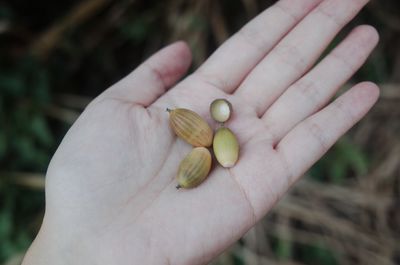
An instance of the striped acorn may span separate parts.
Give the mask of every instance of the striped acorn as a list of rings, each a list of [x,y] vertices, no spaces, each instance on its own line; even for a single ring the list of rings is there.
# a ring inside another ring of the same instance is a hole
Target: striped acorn
[[[213,144],[213,148],[215,156],[217,160],[222,166],[226,168],[233,167],[236,163],[238,159],[239,155],[239,144],[237,139],[233,132],[228,128],[224,127],[220,127],[216,132],[214,137]]]
[[[211,146],[213,137],[213,131],[205,120],[200,116],[196,113],[190,110],[182,108],[178,108],[176,109],[167,109],[170,115],[170,125],[176,135],[195,147],[207,147]]]
[[[204,147],[195,147],[182,161],[180,164],[177,176],[178,184],[176,187],[177,189],[182,188],[193,188],[197,186],[205,180],[210,172],[212,160],[211,155],[208,149]]]

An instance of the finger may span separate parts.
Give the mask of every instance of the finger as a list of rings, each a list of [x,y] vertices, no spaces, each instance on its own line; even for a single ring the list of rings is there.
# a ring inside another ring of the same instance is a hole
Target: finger
[[[262,118],[274,137],[273,142],[277,142],[293,128],[297,124],[326,105],[330,98],[337,92],[338,88],[346,82],[361,66],[365,61],[372,50],[376,45],[379,39],[377,31],[373,27],[367,26],[359,26],[335,49],[311,71],[285,91],[283,95],[269,108]]]
[[[300,1],[284,0],[280,0],[251,21],[221,46],[196,72],[196,76],[228,93],[232,93],[254,66],[269,52],[271,48],[311,10],[322,0],[304,0]]]
[[[176,83],[187,71],[191,63],[191,54],[187,45],[183,42],[176,42],[164,48],[153,55],[127,76],[107,90],[102,96],[116,98],[121,100],[130,101],[139,105],[148,106],[164,93],[170,87]]]
[[[276,148],[277,152],[285,163],[290,176],[290,182],[294,181],[314,164],[338,139],[342,135],[364,116],[377,100],[379,93],[379,89],[374,83],[365,82],[357,85],[341,96],[332,103],[320,111],[299,124],[283,138]]]
[[[354,17],[365,4],[368,0],[325,0],[317,7],[292,30],[257,66],[247,77],[237,91],[237,95],[245,100],[255,107],[257,113],[260,117],[272,103],[283,93],[285,89],[304,74],[315,62],[330,42],[342,27]]]

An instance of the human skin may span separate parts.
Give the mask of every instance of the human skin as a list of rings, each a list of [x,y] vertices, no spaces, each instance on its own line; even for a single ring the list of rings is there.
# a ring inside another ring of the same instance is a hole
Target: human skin
[[[41,229],[23,261],[24,265],[53,264],[205,264],[236,241],[270,210],[288,189],[314,163],[349,129],[364,116],[377,100],[380,91],[375,84],[368,82],[357,84],[332,102],[331,98],[364,62],[378,41],[378,33],[370,26],[358,26],[332,51],[322,61],[316,62],[324,50],[341,28],[354,17],[367,2],[366,0],[281,0],[247,24],[220,47],[200,68],[178,83],[192,62],[190,52],[184,41],[171,44],[151,57],[125,78],[106,90],[91,102],[66,135],[51,161],[46,176],[46,211]],[[237,135],[240,145],[240,156],[236,165],[228,170],[216,165],[206,181],[195,189],[177,190],[175,176],[180,161],[192,149],[189,145],[176,137],[169,127],[167,108],[185,107],[196,111],[216,128],[208,113],[210,103],[217,98],[226,98],[232,103],[234,112],[227,125]]]

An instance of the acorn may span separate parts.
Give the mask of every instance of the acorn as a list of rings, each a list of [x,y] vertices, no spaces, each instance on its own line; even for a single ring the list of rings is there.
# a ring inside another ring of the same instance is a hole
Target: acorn
[[[233,132],[228,128],[224,127],[220,127],[216,132],[214,137],[213,144],[213,148],[215,156],[217,160],[223,167],[228,168],[233,167],[236,163],[238,159],[239,155],[239,144],[237,139]]]
[[[210,172],[212,160],[211,155],[208,149],[204,147],[196,147],[184,158],[180,164],[177,175],[178,186],[177,184],[176,189],[185,188],[193,188],[197,186],[205,180]]]
[[[170,125],[173,130],[177,136],[181,138],[193,146],[198,147],[207,147],[211,146],[213,137],[213,131],[205,120],[200,116],[196,113],[188,109],[180,108],[175,109],[167,109],[170,115]]]
[[[228,100],[224,99],[216,99],[211,103],[210,108],[210,112],[213,119],[218,122],[223,123],[227,121],[231,116],[232,112],[232,105]]]

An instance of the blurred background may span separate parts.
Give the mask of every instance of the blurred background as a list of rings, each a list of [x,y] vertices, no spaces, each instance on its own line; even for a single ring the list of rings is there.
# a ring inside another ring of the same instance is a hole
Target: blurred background
[[[192,48],[194,59],[192,70],[196,68],[225,40],[249,20],[276,1],[260,0],[163,0],[104,0],[34,1],[0,1],[0,264],[17,265],[40,227],[44,211],[44,176],[49,160],[66,132],[91,99],[128,73],[151,54],[170,42],[181,39],[187,41]],[[376,81],[382,88],[381,98],[372,111],[331,149],[257,226],[252,229],[239,241],[211,264],[215,265],[266,264],[299,265],[303,264],[316,265],[357,264],[371,265],[400,264],[400,54],[400,2],[395,0],[376,1],[372,0],[356,19],[340,33],[331,46],[337,44],[354,25],[367,23],[376,26],[381,36],[380,43],[364,67],[350,80],[348,85],[364,80]]]

